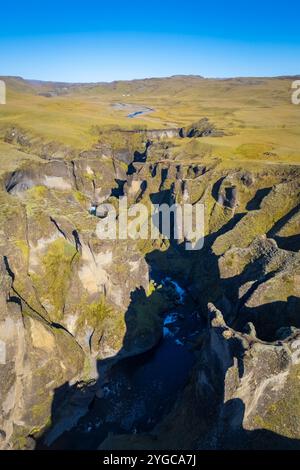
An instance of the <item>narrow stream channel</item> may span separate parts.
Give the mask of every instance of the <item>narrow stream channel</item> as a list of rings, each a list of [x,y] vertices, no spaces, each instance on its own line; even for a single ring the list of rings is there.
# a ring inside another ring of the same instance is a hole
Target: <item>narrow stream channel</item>
[[[150,113],[154,111],[152,108],[143,108],[143,109],[135,111],[127,115],[128,118],[134,118],[140,115],[146,114]]]
[[[159,344],[152,350],[141,355],[121,360],[113,366],[109,373],[109,378],[102,390],[102,397],[94,399],[87,414],[81,418],[75,427],[61,435],[49,448],[56,449],[97,449],[108,433],[121,434],[132,434],[150,431],[170,409],[174,403],[178,393],[188,381],[195,359],[191,346],[192,339],[203,326],[198,314],[193,309],[193,304],[187,297],[187,293],[176,282],[169,278],[165,278],[162,282],[173,286],[178,296],[178,304],[175,310],[168,312],[164,318],[163,337]]]

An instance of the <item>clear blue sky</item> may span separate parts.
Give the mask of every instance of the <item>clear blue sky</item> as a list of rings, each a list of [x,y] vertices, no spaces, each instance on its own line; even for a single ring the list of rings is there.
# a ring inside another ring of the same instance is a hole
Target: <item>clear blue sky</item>
[[[100,0],[71,1],[67,0],[13,1],[0,2],[0,75],[18,75],[27,78],[68,81],[106,81],[178,74],[199,74],[208,77],[294,75],[300,73],[300,1],[236,0],[193,0],[189,1],[151,0],[138,1]]]

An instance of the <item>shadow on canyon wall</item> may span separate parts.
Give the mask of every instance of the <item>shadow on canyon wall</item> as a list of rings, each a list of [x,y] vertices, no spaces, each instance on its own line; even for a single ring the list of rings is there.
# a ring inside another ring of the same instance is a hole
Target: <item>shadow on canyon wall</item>
[[[225,279],[220,278],[218,258],[211,249],[213,242],[221,235],[230,230],[244,214],[238,214],[218,231],[206,237],[203,250],[188,252],[171,237],[169,248],[165,251],[155,250],[145,256],[152,278],[158,281],[168,275],[185,287],[187,296],[197,305],[198,313],[202,320],[203,331],[207,325],[207,303],[212,301],[222,312],[227,323],[231,326],[242,330],[250,320],[257,330],[257,336],[261,339],[273,341],[276,330],[284,326],[292,326],[300,327],[300,319],[298,314],[300,307],[300,298],[290,297],[287,302],[274,302],[250,309],[245,306],[246,300],[259,285],[272,277],[276,273],[262,274],[262,263],[248,264],[240,275]],[[215,395],[202,403],[191,403],[200,423],[204,420],[207,425],[206,436],[191,436],[191,448],[212,449],[300,449],[300,440],[294,440],[264,429],[248,431],[243,428],[243,422],[245,407],[241,399],[235,399],[224,402],[224,380],[226,371],[233,364],[228,364],[225,371],[212,370],[211,374],[218,375]],[[155,310],[156,306],[155,292],[148,297],[143,288],[137,288],[131,295],[131,301],[125,315],[126,329],[122,347],[115,357],[97,361],[100,383],[109,385],[112,375],[112,368],[126,357],[131,352],[139,355],[148,354],[151,349],[160,347],[159,336],[151,343],[147,337],[141,338],[136,327],[137,323],[137,312],[141,305],[147,305],[147,311]],[[55,391],[52,406],[51,427],[36,440],[36,449],[59,448],[76,448],[76,441],[72,441],[72,428],[68,432],[68,439],[59,438],[57,446],[54,439],[48,447],[45,443],[63,414],[61,409],[65,409],[66,419],[83,403],[84,413],[92,413],[97,399],[95,393],[100,384],[80,389],[65,383]],[[96,434],[86,435],[92,444],[90,448],[96,449],[109,433],[133,435],[137,429],[126,430],[102,424]],[[175,403],[178,393],[174,393],[167,408],[160,410],[158,402],[156,414],[159,420],[144,428],[150,434],[151,430]],[[163,202],[172,203],[172,191],[163,191],[151,196],[152,202],[158,204]],[[254,282],[250,291],[240,298],[239,287],[250,280]],[[214,430],[212,435],[209,427],[222,415],[223,429]],[[243,375],[243,359],[236,350],[235,355],[238,359],[240,377]],[[151,449],[161,448],[159,435],[155,436],[157,447],[152,442]],[[181,388],[175,392],[181,392],[189,379],[179,385]],[[178,434],[186,431],[178,428]],[[178,373],[174,364],[174,374]],[[127,390],[123,393],[133,393]],[[142,360],[139,367],[143,367]]]
[[[55,390],[52,406],[51,418],[52,426],[36,440],[36,449],[97,449],[105,439],[115,434],[122,435],[121,447],[112,447],[116,449],[130,449],[131,440],[127,443],[124,435],[136,437],[132,448],[141,448],[138,438],[143,436],[147,437],[143,441],[146,450],[167,448],[164,442],[165,436],[157,434],[154,428],[171,410],[176,401],[182,394],[185,386],[191,386],[190,379],[193,373],[193,368],[191,364],[186,366],[190,369],[188,375],[180,380],[176,354],[173,358],[175,364],[171,372],[175,378],[174,383],[168,384],[169,401],[161,402],[160,395],[151,394],[151,389],[146,389],[149,393],[148,401],[153,407],[152,414],[153,420],[151,425],[146,424],[148,415],[143,418],[144,422],[140,423],[140,431],[134,426],[129,429],[124,429],[122,423],[104,423],[97,430],[90,433],[71,429],[61,434],[57,424],[63,418],[63,425],[83,410],[89,418],[82,418],[86,424],[95,411],[98,413],[102,406],[104,417],[107,412],[106,406],[116,406],[114,402],[108,404],[95,396],[99,383],[86,388],[79,389],[66,383]],[[184,449],[214,449],[233,450],[246,449],[257,450],[300,449],[300,440],[288,438],[265,429],[245,430],[243,424],[245,409],[244,403],[239,399],[233,399],[224,403],[225,395],[224,384],[226,372],[234,363],[230,362],[224,372],[217,367],[211,371],[213,375],[218,377],[214,384],[214,395],[208,394],[204,391],[198,402],[185,402],[185,406],[189,406],[193,408],[194,419],[199,420],[199,435],[196,428],[185,423],[185,427],[176,429],[176,420],[173,424],[177,434],[186,433]],[[131,303],[126,314],[126,323],[127,329],[122,349],[114,357],[98,361],[97,366],[100,377],[99,382],[108,387],[115,378],[114,367],[122,368],[122,362],[126,368],[132,367],[132,373],[135,374],[135,368],[143,368],[149,357],[150,351],[138,354],[139,359],[130,363],[132,358],[125,358],[130,343],[131,347],[135,328],[135,303],[147,302],[151,305],[151,296],[147,297],[144,289],[140,289],[131,294]],[[134,389],[130,390],[125,386],[124,391],[124,402],[128,407],[128,402],[132,404],[132,422],[134,423],[135,407],[139,407],[140,403],[134,403],[134,395],[128,399],[128,394],[134,394]],[[243,359],[237,343],[230,346],[235,350],[234,356],[238,361],[239,376],[243,377]],[[130,410],[124,406],[123,418],[131,421]],[[157,374],[165,374],[165,369],[159,370],[160,362],[156,361]],[[153,375],[148,381],[153,381]],[[161,410],[161,403],[165,405]],[[155,348],[160,347],[158,342]],[[148,387],[148,382],[143,385]],[[187,420],[191,410],[187,414]]]
[[[243,427],[243,423],[245,411],[245,406],[242,400],[237,398],[237,399],[228,400],[224,405],[223,414],[225,422],[233,420],[234,416],[234,431],[230,432],[225,428],[219,440],[217,448],[220,450],[300,450],[300,440],[289,438],[275,433],[266,429],[246,430]],[[213,445],[205,448],[213,449]]]

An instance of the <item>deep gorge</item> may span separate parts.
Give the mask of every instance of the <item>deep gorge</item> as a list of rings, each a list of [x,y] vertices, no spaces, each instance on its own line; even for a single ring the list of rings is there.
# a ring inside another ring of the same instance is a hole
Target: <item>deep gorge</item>
[[[295,247],[299,237],[299,167],[289,165],[226,166],[216,157],[189,161],[175,158],[172,142],[147,140],[134,147],[108,151],[103,146],[59,159],[38,156],[35,162],[25,160],[14,171],[1,176],[2,237],[1,248],[1,313],[11,360],[0,374],[6,386],[2,392],[4,407],[0,423],[3,446],[11,448],[140,448],[229,448],[234,444],[238,448],[277,447],[299,448],[298,419],[294,409],[298,387],[295,381],[299,367],[299,253]],[[89,212],[90,207],[105,202],[115,203],[123,193],[131,203],[204,202],[206,214],[205,241],[203,250],[187,253],[181,240],[99,240],[95,235],[97,217]],[[19,394],[24,398],[16,405]]]

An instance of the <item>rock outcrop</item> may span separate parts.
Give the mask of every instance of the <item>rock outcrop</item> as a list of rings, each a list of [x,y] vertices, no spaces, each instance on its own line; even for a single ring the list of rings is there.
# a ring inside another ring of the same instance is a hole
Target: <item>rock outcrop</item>
[[[216,157],[180,160],[173,145],[163,140],[147,146],[144,137],[125,137],[114,147],[101,143],[97,148],[81,152],[43,145],[32,155],[36,143],[28,142],[22,132],[14,130],[6,135],[7,145],[20,147],[17,161],[0,174],[0,276],[1,280],[0,303],[0,445],[3,449],[32,447],[32,439],[48,427],[56,438],[59,429],[68,429],[57,422],[74,423],[98,391],[97,380],[103,381],[110,364],[122,358],[147,351],[157,345],[162,335],[162,316],[176,304],[166,291],[150,283],[150,276],[176,276],[186,287],[205,326],[195,333],[190,345],[197,357],[190,383],[182,391],[172,409],[151,432],[151,436],[136,436],[152,448],[156,445],[179,448],[252,448],[297,447],[300,439],[299,390],[300,299],[299,220],[300,176],[298,167],[279,165],[259,166],[253,169],[222,165]],[[167,240],[162,233],[157,240],[146,239],[106,240],[98,237],[100,218],[106,218],[97,208],[102,203],[115,207],[118,219],[118,201],[122,194],[127,195],[129,205],[139,202],[146,204],[203,203],[205,212],[205,237],[203,250],[187,253],[184,249],[184,239]],[[185,132],[188,136],[216,135],[211,123],[202,121]],[[85,404],[75,418],[70,416],[74,402]],[[61,392],[64,399],[57,405],[52,402]]]

